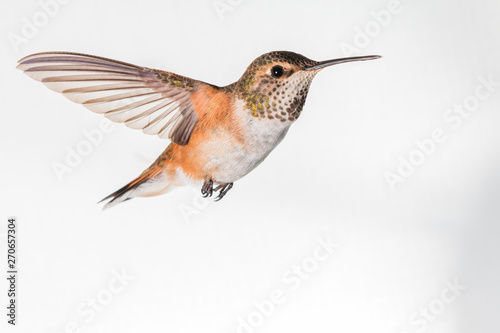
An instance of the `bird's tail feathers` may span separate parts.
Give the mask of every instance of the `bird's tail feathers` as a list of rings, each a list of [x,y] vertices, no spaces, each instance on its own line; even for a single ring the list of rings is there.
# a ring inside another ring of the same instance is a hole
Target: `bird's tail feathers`
[[[172,177],[169,177],[163,168],[156,167],[154,164],[149,169],[145,170],[140,176],[118,190],[98,202],[100,203],[107,200],[110,200],[104,205],[103,210],[110,208],[120,203],[131,199],[135,197],[143,197],[159,195],[166,192],[173,183]]]

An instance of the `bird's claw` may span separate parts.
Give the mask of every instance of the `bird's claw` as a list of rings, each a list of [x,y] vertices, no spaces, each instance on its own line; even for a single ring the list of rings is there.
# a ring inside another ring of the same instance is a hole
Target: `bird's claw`
[[[225,183],[227,184],[223,184],[216,187],[215,190],[216,191],[220,190],[219,194],[218,195],[215,200],[216,202],[221,200],[233,186],[233,183]]]
[[[202,187],[201,192],[204,198],[211,197],[213,193],[213,180],[211,179],[207,180],[206,179]]]
[[[233,183],[227,183],[219,185],[215,188],[213,188],[213,179],[209,178],[211,179],[205,180],[205,181],[201,189],[201,194],[202,192],[203,197],[207,198],[212,196],[214,191],[216,191],[214,192],[220,191],[218,195],[215,200],[216,201],[220,201],[227,193],[233,186]]]

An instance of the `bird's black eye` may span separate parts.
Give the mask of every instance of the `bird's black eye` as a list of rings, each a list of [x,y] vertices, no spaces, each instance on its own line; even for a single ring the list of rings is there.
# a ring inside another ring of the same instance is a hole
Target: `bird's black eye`
[[[277,65],[277,66],[272,67],[271,71],[271,75],[275,78],[279,78],[284,75],[284,70],[282,66]]]

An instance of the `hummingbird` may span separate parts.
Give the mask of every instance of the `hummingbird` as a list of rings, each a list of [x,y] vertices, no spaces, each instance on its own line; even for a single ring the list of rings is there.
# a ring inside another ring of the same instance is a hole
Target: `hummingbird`
[[[71,101],[81,104],[91,111],[102,114],[110,120],[164,139],[170,139],[170,143],[154,163],[129,183],[100,201],[107,201],[103,209],[108,208],[135,197],[147,197],[162,194],[176,187],[194,183],[201,185],[201,194],[205,197],[210,197],[216,192],[216,201],[222,199],[238,180],[257,167],[285,137],[289,128],[300,116],[313,78],[323,68],[342,63],[378,59],[377,55],[341,58],[323,61],[315,61],[296,53],[288,51],[275,51],[261,55],[250,64],[238,81],[223,87],[218,86],[165,71],[135,65],[102,57],[77,53],[61,52],[46,52],[30,55],[19,60],[17,67],[30,77],[45,84],[48,88],[62,94]]]

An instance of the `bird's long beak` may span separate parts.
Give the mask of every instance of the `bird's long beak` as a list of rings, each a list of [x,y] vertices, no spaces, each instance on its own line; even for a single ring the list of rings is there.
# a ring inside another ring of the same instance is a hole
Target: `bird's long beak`
[[[381,58],[381,56],[375,55],[370,55],[372,56],[367,56],[351,57],[335,59],[323,61],[320,62],[315,65],[311,66],[305,68],[305,70],[316,70],[324,68],[329,66],[338,64],[342,63],[358,61],[373,60]]]

